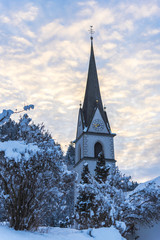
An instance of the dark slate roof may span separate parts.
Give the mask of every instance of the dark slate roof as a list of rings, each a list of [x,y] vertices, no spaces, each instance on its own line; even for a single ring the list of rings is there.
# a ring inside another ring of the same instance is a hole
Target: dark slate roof
[[[108,126],[109,123],[107,117],[106,112],[104,112],[102,103],[99,85],[97,72],[94,54],[93,45],[93,39],[91,36],[91,49],[89,65],[87,82],[85,96],[82,110],[85,122],[85,124],[87,127],[91,124],[90,123],[92,120],[93,115],[97,107],[98,107],[102,116],[104,120],[106,125]]]

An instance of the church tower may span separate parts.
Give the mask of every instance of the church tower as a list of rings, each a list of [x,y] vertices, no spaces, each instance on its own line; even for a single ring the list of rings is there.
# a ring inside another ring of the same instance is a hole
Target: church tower
[[[81,170],[82,172],[84,162],[87,162],[90,171],[94,176],[94,170],[96,166],[97,157],[100,152],[103,151],[104,157],[106,161],[106,165],[115,164],[114,153],[114,146],[113,139],[116,134],[112,134],[111,130],[106,111],[104,109],[102,102],[99,85],[97,72],[94,54],[93,43],[93,38],[91,35],[91,48],[88,75],[85,94],[83,106],[80,105],[79,113],[78,118],[77,131],[75,143],[75,165],[74,167],[75,171],[79,173],[79,179],[80,181]]]

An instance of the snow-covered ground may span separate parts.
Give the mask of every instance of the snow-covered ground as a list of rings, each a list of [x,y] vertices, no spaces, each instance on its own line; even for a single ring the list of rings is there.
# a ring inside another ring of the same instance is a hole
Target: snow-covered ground
[[[140,226],[138,226],[139,230],[138,228],[137,235],[139,236],[138,240],[160,240],[160,222],[158,223],[154,223],[152,227]]]
[[[6,226],[0,226],[0,240],[93,240],[91,239],[98,240],[106,240],[104,239],[113,240],[125,240],[120,234],[113,226],[109,228],[107,228],[93,229],[91,233],[93,237],[89,236],[88,234],[88,230],[81,230],[83,231],[73,229],[55,228],[49,228],[44,230],[46,231],[36,232],[20,231],[16,231]]]

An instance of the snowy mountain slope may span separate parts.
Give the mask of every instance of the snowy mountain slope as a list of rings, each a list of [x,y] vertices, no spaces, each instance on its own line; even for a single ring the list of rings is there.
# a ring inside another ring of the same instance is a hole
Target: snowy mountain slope
[[[153,187],[156,189],[160,189],[160,176],[152,180],[139,184],[134,190],[127,193],[129,196],[140,191],[141,191],[146,188],[151,189]]]
[[[157,177],[149,181],[139,184],[137,188],[134,190],[138,190],[138,191],[144,188],[150,186],[148,185],[154,184],[156,188],[157,187],[159,186],[160,188],[160,176],[158,177]]]
[[[107,239],[114,240],[125,240],[120,234],[113,226],[109,228],[107,228],[93,229],[92,234],[93,237],[90,237],[87,232],[89,231],[85,230],[83,231],[71,229],[55,228],[48,228],[48,231],[45,233],[34,232],[34,233],[26,231],[16,231],[6,226],[0,226],[0,239],[3,240],[92,240],[93,238],[96,240],[103,240]]]

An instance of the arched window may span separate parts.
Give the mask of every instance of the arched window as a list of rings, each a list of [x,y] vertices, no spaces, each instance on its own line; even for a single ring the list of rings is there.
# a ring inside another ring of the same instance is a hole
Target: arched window
[[[78,153],[78,161],[82,160],[81,159],[81,146],[79,146]]]
[[[102,145],[98,142],[97,142],[94,147],[94,152],[95,158],[97,158],[99,153],[103,151]]]

